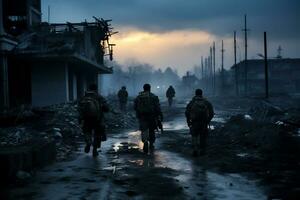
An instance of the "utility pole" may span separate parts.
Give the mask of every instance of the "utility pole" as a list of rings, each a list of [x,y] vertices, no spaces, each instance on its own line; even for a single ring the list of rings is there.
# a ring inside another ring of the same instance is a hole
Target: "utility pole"
[[[208,88],[208,58],[205,58],[205,85],[207,91]]]
[[[268,98],[269,98],[269,91],[268,76],[268,66],[267,51],[267,35],[265,31],[264,33],[264,53],[265,69],[265,97]]]
[[[215,42],[213,42],[213,93],[216,94],[216,83],[215,68]]]
[[[50,5],[48,5],[48,22],[50,25]]]
[[[213,68],[212,57],[213,57],[212,53],[213,55],[212,51],[212,47],[210,47],[210,60],[209,58],[210,66],[210,74],[211,78],[210,76],[211,80],[211,90],[213,95],[214,87],[213,82],[214,84],[213,75]]]
[[[203,56],[201,56],[201,70],[202,74],[201,78],[202,76],[202,82],[204,78],[204,68],[203,64],[204,66],[203,61]]]
[[[236,40],[236,31],[234,31],[234,59],[235,75],[235,84],[236,88],[235,86],[236,92],[237,97],[239,95],[238,80],[238,74],[237,59],[237,55]]]
[[[249,30],[248,28],[247,30],[247,15],[245,15],[244,18],[244,24],[245,26],[243,30],[245,33],[245,59],[244,63],[245,61],[244,77],[245,75],[244,79],[245,83],[244,81],[245,92],[245,96],[247,96],[248,92],[248,67],[247,52],[248,45],[247,40],[248,40],[247,35],[247,34]]]
[[[224,49],[224,44],[222,39],[222,47],[221,51],[222,55],[221,66],[221,91],[222,89],[221,93],[225,92],[223,91],[224,89],[224,54],[225,50]]]

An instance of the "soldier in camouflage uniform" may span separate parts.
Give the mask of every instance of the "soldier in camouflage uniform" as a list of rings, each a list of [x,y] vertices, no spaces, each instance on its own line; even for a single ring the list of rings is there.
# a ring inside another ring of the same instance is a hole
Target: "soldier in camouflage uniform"
[[[139,121],[140,127],[140,129],[142,133],[142,140],[144,144],[144,145],[143,149],[146,154],[148,151],[148,144],[151,150],[152,149],[154,148],[155,136],[155,130],[157,127],[157,119],[163,120],[163,116],[161,110],[158,96],[157,96],[152,93],[151,92],[151,88],[150,84],[145,84],[143,87],[144,91],[140,92],[138,96],[136,98],[134,102],[134,108],[136,112],[136,115]],[[150,144],[147,143],[149,142]]]
[[[121,112],[122,111],[126,111],[126,107],[128,98],[128,93],[125,86],[124,86],[119,90],[118,95],[120,107]]]
[[[193,154],[195,156],[197,156],[200,152],[200,156],[205,154],[206,146],[206,142],[208,134],[208,126],[214,115],[214,112],[212,104],[202,96],[202,90],[198,88],[195,92],[195,96],[193,98],[188,104],[186,108],[186,112],[185,112],[187,123],[190,128],[190,132],[192,136]]]
[[[172,106],[173,100],[173,99],[175,96],[175,88],[174,90],[173,86],[169,86],[169,87],[166,92],[166,97],[168,98],[168,102],[169,106]]]
[[[97,148],[101,148],[101,141],[106,141],[105,127],[103,117],[103,113],[110,111],[105,99],[102,96],[98,94],[97,89],[97,84],[91,84],[86,92],[84,97],[79,101],[78,110],[79,108],[79,123],[82,124],[82,130],[85,136],[85,140],[86,144],[84,151],[89,154],[91,144],[93,147],[93,156],[97,156],[98,154]]]

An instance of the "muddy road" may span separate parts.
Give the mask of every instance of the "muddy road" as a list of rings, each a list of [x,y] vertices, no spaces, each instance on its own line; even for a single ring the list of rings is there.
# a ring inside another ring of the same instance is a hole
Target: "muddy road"
[[[44,200],[83,199],[231,199],[267,199],[264,188],[258,184],[258,180],[251,178],[251,174],[237,173],[224,173],[216,167],[215,161],[223,160],[222,155],[214,155],[210,153],[215,148],[212,144],[208,149],[208,155],[194,159],[191,154],[191,145],[189,132],[185,122],[184,114],[184,102],[171,109],[164,106],[165,120],[164,125],[165,129],[164,133],[158,133],[154,151],[151,152],[147,155],[142,152],[142,144],[140,138],[140,132],[136,130],[124,130],[108,134],[108,140],[103,144],[98,157],[94,158],[90,155],[83,152],[84,143],[80,144],[80,148],[74,154],[70,160],[53,164],[37,172],[30,184],[15,188],[7,192],[6,197],[9,199],[39,199]],[[212,130],[224,123],[232,111],[221,110],[217,110],[216,115],[211,124]]]

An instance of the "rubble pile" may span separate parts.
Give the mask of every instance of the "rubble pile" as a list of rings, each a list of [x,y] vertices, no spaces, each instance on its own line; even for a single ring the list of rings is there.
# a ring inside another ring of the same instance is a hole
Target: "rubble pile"
[[[257,118],[260,119],[265,119],[259,121],[254,117],[250,117],[250,115],[238,115],[233,117],[221,127],[214,131],[215,138],[213,151],[209,152],[215,155],[219,154],[226,158],[219,165],[222,170],[230,172],[235,170],[249,172],[249,171],[254,172],[261,177],[263,177],[263,180],[276,186],[270,190],[271,194],[277,194],[279,188],[283,194],[291,189],[289,188],[300,187],[298,180],[300,178],[298,173],[300,165],[299,159],[300,153],[300,147],[299,126],[290,125],[282,121],[272,122],[276,119],[290,119],[299,120],[300,118],[291,113],[282,115],[278,110],[271,107],[267,115],[272,120],[267,120],[267,118]],[[235,163],[235,166],[230,165],[230,163]]]
[[[273,122],[278,120],[278,118],[280,118],[285,114],[284,110],[277,106],[270,103],[266,101],[263,101],[259,102],[255,105],[249,110],[250,115],[256,119],[256,120],[264,122],[265,121]]]
[[[237,147],[237,149],[241,148],[249,150],[257,151],[274,150],[279,147],[278,143],[282,135],[282,131],[281,127],[275,124],[269,123],[265,123],[257,121],[250,117],[250,115],[237,115],[232,117],[220,128],[216,130],[214,134],[218,136],[223,138],[224,144],[229,144],[233,147]]]
[[[122,112],[117,110],[113,110],[113,111],[105,115],[105,119],[106,125],[108,130],[125,129],[130,129],[128,128],[136,127],[137,122],[136,121],[135,115],[131,112]]]
[[[14,127],[10,128],[0,129],[0,146],[16,146],[21,144],[25,144],[29,142],[32,138],[33,135],[28,132],[25,127],[21,127]]]
[[[276,124],[276,126],[280,126],[282,133],[292,135],[297,135],[300,127],[300,106],[296,103],[295,103],[291,105],[291,101],[282,101],[280,102],[272,100],[273,101],[262,101],[256,104],[249,110],[249,114],[257,121],[263,123],[269,123]]]
[[[77,103],[68,103],[64,104],[61,104],[40,108],[27,109],[21,112],[11,112],[6,118],[6,127],[1,126],[0,131],[0,147],[29,145],[37,140],[51,143],[54,142],[57,150],[57,159],[60,160],[64,159],[74,150],[79,146],[77,144],[83,140],[83,136],[81,128],[78,119]],[[113,130],[132,128],[136,126],[136,119],[132,110],[125,112],[121,112],[116,101],[110,102],[111,111],[105,115],[106,127],[108,131]]]
[[[137,121],[134,110],[133,109],[133,99],[129,99],[129,100],[126,111],[121,111],[119,107],[119,104],[118,99],[116,95],[111,95],[106,98],[109,103],[111,111],[105,115],[105,123],[107,127],[108,130],[125,129],[134,128],[132,127],[137,127]]]

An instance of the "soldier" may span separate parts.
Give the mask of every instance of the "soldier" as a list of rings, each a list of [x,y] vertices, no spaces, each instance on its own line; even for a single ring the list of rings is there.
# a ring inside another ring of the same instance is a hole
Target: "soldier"
[[[140,129],[142,133],[142,142],[144,143],[143,150],[146,153],[148,153],[148,147],[150,147],[150,149],[154,149],[155,135],[155,130],[157,127],[157,119],[161,120],[162,121],[163,120],[163,116],[161,110],[158,96],[157,96],[150,92],[151,88],[150,84],[145,84],[143,87],[144,91],[139,93],[134,102],[134,108],[136,112],[136,115],[139,121],[140,127]]]
[[[105,99],[102,96],[98,94],[97,89],[97,84],[91,84],[86,92],[84,96],[79,102],[78,108],[79,110],[79,123],[82,124],[82,129],[85,136],[85,140],[86,144],[85,149],[84,148],[85,153],[89,153],[91,144],[93,147],[93,156],[98,156],[97,148],[101,148],[101,141],[105,141],[106,139],[105,129],[103,117],[103,113],[110,111]],[[91,138],[93,134],[93,139]]]
[[[202,90],[198,88],[195,92],[195,96],[188,104],[186,108],[186,112],[185,112],[187,123],[190,128],[190,132],[192,136],[193,156],[197,156],[200,152],[200,156],[205,154],[206,146],[206,142],[208,134],[208,126],[214,115],[213,107],[211,103],[202,96]]]
[[[171,106],[173,101],[173,99],[175,96],[175,89],[171,86],[173,85],[169,86],[169,87],[166,92],[166,96],[168,99],[169,106]]]
[[[120,110],[125,111],[126,111],[126,107],[128,98],[128,93],[125,86],[124,86],[119,90],[118,95],[120,107]]]

